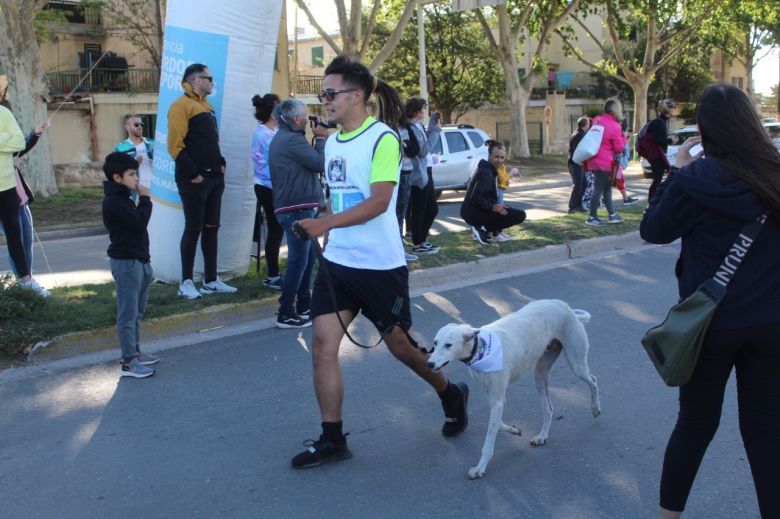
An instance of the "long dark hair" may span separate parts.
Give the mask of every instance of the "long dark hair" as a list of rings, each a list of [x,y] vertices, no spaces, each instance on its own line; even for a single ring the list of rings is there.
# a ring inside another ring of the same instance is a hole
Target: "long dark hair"
[[[716,84],[708,87],[703,91],[697,103],[697,122],[701,135],[705,155],[713,159],[722,167],[749,185],[770,211],[771,216],[776,223],[780,224],[780,155],[765,130],[754,107],[744,92],[734,86],[725,84]]]
[[[266,123],[271,117],[275,106],[280,103],[280,99],[278,95],[272,93],[268,93],[263,96],[255,95],[252,98],[252,103],[255,108],[255,118],[262,123]]]
[[[398,92],[393,87],[376,77],[362,64],[343,55],[335,58],[328,66],[325,71],[325,75],[338,74],[342,76],[342,81],[347,84],[363,91],[364,95],[364,102],[367,102],[371,94],[375,95],[377,106],[377,119],[397,130],[403,115],[404,107],[402,99]]]

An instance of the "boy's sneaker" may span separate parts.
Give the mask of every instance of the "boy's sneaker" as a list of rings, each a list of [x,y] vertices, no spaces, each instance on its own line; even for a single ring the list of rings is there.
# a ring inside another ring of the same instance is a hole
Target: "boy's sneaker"
[[[432,249],[435,249],[437,253],[441,248],[442,247],[433,244],[428,241],[424,241],[423,244]]]
[[[346,433],[341,441],[335,441],[328,439],[322,434],[318,440],[307,440],[302,443],[308,448],[294,457],[291,461],[292,467],[297,469],[312,468],[328,462],[344,460],[349,458],[353,455],[347,446]]]
[[[146,378],[155,374],[154,370],[142,364],[136,356],[128,361],[122,361],[120,372],[120,376],[124,377],[141,378]]]
[[[262,282],[262,285],[267,288],[278,290],[282,289],[283,280],[281,276],[277,276],[272,278],[270,277],[265,278]]]
[[[427,254],[435,254],[439,252],[439,248],[431,246],[423,241],[423,243],[412,248],[412,252],[414,255]]]
[[[623,205],[626,206],[628,206],[636,204],[639,200],[635,198],[631,197],[629,197],[623,201]]]
[[[416,255],[405,252],[405,258],[406,262],[409,262],[418,261],[418,256]]]
[[[601,226],[606,225],[605,223],[601,221],[598,217],[588,217],[585,223],[590,226]]]
[[[216,280],[209,283],[204,282],[201,287],[200,292],[205,295],[217,293],[234,293],[239,290],[235,287],[230,286],[224,283],[218,276]]]
[[[311,320],[302,317],[298,315],[288,316],[283,315],[279,314],[277,318],[276,325],[277,328],[287,329],[294,328],[301,328],[310,327],[312,324]]]
[[[477,228],[473,226],[471,227],[474,239],[483,245],[487,245],[491,243],[490,239],[489,239],[487,231],[483,227]]]
[[[456,436],[465,430],[468,424],[467,408],[469,392],[469,387],[464,383],[459,383],[454,386],[458,388],[458,396],[447,401],[442,400],[442,405],[446,420],[442,428],[442,434],[447,437],[452,437]]]
[[[31,277],[29,280],[20,282],[20,286],[27,289],[31,290],[35,292],[40,296],[45,298],[50,296],[50,293],[46,289],[39,285],[35,279]]]
[[[138,361],[143,365],[146,366],[157,364],[160,360],[160,358],[154,355],[147,353],[139,352],[137,356]]]
[[[513,238],[503,232],[501,232],[494,235],[494,240],[500,242],[502,242],[511,241]]]
[[[624,220],[621,216],[616,213],[614,213],[608,216],[608,223],[611,224],[619,224],[623,222]]]
[[[178,293],[179,296],[184,296],[191,300],[197,299],[202,297],[201,293],[197,290],[192,280],[190,279],[185,279],[180,285]]]

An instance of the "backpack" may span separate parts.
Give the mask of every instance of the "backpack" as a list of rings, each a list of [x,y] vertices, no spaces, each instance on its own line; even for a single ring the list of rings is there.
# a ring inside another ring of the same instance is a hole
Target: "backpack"
[[[572,161],[580,165],[597,154],[600,148],[602,141],[605,128],[599,125],[593,125],[588,131],[577,146],[572,155]]]
[[[657,149],[653,142],[653,136],[648,130],[650,122],[647,122],[642,128],[637,136],[635,148],[638,155],[648,160],[654,160],[657,156]]]
[[[411,125],[407,125],[406,127],[408,135],[408,139],[402,141],[402,145],[405,156],[411,158],[418,157],[420,150],[420,146],[414,131]]]

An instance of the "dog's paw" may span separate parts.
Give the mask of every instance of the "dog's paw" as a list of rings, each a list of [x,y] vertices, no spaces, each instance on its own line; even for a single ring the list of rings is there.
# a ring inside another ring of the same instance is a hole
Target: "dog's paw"
[[[601,413],[601,409],[597,407],[598,408],[592,408],[592,413],[594,418],[597,418]]]
[[[481,469],[477,466],[471,468],[468,473],[468,479],[471,480],[478,479],[483,477],[485,473],[485,469]]]
[[[538,436],[533,438],[529,443],[533,446],[542,446],[546,444],[547,438]]]
[[[522,436],[522,432],[521,429],[517,426],[511,425],[507,425],[505,430],[511,434],[519,436]]]

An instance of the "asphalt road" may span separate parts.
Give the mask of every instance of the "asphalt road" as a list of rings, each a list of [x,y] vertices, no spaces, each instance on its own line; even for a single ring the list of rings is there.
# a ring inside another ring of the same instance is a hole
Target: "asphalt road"
[[[318,436],[319,419],[311,382],[308,331],[270,329],[165,351],[156,376],[146,380],[119,379],[117,364],[100,365],[0,384],[0,508],[2,517],[85,518],[137,517],[390,518],[649,518],[657,516],[657,489],[664,448],[676,416],[676,390],[665,388],[638,344],[643,331],[661,320],[677,296],[672,272],[677,247],[661,247],[593,260],[580,260],[556,269],[427,293],[412,300],[416,335],[429,342],[439,327],[454,320],[483,325],[537,298],[559,298],[590,312],[590,368],[599,381],[603,414],[595,420],[589,412],[587,389],[559,359],[550,378],[555,417],[547,446],[531,447],[528,442],[542,422],[532,377],[528,375],[509,388],[504,420],[522,427],[522,438],[500,433],[485,479],[467,482],[466,471],[478,461],[487,426],[488,406],[482,389],[471,381],[470,426],[458,439],[441,437],[442,412],[435,393],[380,348],[368,352],[343,343],[341,357],[346,386],[345,424],[353,459],[301,472],[289,468],[289,458],[302,449],[302,440]],[[758,518],[751,478],[739,436],[733,380],[727,390],[721,427],[705,458],[688,504],[688,517]],[[353,325],[357,336],[369,341],[376,336],[363,319]],[[445,369],[454,381],[470,380],[465,367],[459,364]]]

